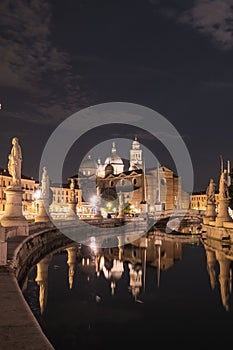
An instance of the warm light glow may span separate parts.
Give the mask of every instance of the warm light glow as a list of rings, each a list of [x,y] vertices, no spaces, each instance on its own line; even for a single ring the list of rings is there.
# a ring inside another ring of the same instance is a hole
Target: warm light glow
[[[34,194],[34,199],[37,200],[41,198],[41,190],[39,189],[35,191]]]
[[[97,196],[92,196],[90,199],[90,201],[92,205],[96,205],[97,201]]]
[[[90,248],[91,248],[93,252],[96,252],[97,247],[95,239],[95,237],[91,237],[91,239]]]

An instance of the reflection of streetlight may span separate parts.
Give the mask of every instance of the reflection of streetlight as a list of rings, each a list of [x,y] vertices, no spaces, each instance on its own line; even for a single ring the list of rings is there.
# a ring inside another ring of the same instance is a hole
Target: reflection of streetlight
[[[90,240],[91,240],[90,247],[94,253],[96,253],[97,247],[95,239],[95,237],[91,237]]]
[[[37,189],[34,193],[34,198],[35,202],[34,206],[35,208],[35,210],[37,213],[39,208],[37,207],[39,206],[38,204],[38,200],[41,199],[42,195],[42,191],[39,189]]]
[[[90,201],[92,205],[96,205],[97,201],[97,196],[92,196],[90,199]]]

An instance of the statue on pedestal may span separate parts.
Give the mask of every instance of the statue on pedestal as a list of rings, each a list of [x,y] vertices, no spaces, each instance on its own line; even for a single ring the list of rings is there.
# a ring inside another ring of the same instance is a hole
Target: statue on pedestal
[[[213,179],[211,177],[210,182],[208,186],[206,191],[207,199],[207,204],[210,204],[215,203],[215,188],[216,184],[215,184]]]
[[[45,199],[49,199],[49,192],[50,186],[50,182],[46,167],[44,165],[43,169],[42,176],[41,186],[42,184],[42,198]]]
[[[28,227],[28,220],[24,217],[22,207],[22,199],[23,191],[21,187],[21,175],[22,155],[21,148],[18,141],[17,137],[12,138],[12,147],[11,152],[8,157],[8,169],[9,173],[12,177],[12,186],[8,186],[5,191],[6,195],[6,203],[4,215],[2,216],[1,221],[2,226],[7,227],[18,227],[17,231],[14,235],[28,235],[29,232]]]
[[[70,182],[70,191],[71,189],[70,194],[70,199],[73,203],[74,200],[76,202],[75,186],[75,179],[71,179]]]
[[[219,200],[225,199],[229,200],[230,199],[228,187],[227,182],[227,177],[226,179],[227,174],[227,170],[225,169],[221,174],[220,178],[219,189]]]
[[[22,153],[21,148],[19,144],[17,136],[12,139],[12,147],[11,152],[8,157],[8,170],[10,174],[12,177],[13,186],[19,186],[21,183],[21,173],[22,157]]]
[[[35,222],[50,222],[49,212],[50,198],[50,180],[47,171],[46,167],[44,166],[42,170],[41,189],[41,196],[39,199],[39,206],[38,213],[35,219]]]

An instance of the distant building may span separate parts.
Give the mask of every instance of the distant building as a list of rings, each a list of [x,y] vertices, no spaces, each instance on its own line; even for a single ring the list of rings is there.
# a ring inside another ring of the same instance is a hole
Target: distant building
[[[103,206],[112,206],[116,212],[118,209],[118,196],[120,192],[124,195],[124,202],[130,204],[131,210],[138,214],[144,210],[153,211],[165,209],[166,210],[173,209],[175,206],[179,208],[188,208],[190,197],[188,193],[182,190],[181,179],[165,166],[160,166],[156,168],[144,170],[145,166],[140,143],[136,137],[132,142],[132,146],[129,152],[129,168],[127,169],[123,161],[116,152],[116,145],[114,141],[112,145],[111,155],[106,158],[103,165],[99,157],[96,162],[90,154],[82,161],[78,174],[71,176],[76,179],[82,192],[83,202],[91,204],[92,199],[96,196],[98,191],[101,198]],[[178,199],[178,192],[180,195]]]
[[[22,186],[22,190],[24,191],[22,199],[22,207],[24,216],[28,218],[32,217],[36,210],[34,201],[35,199],[35,193],[38,188],[39,184],[31,177],[26,176],[22,174],[21,182]],[[9,173],[7,169],[1,168],[0,169],[0,216],[2,216],[5,210],[6,202],[6,196],[5,191],[7,187],[12,185],[12,177]]]
[[[207,202],[207,196],[205,191],[201,191],[197,192],[193,192],[190,196],[190,208],[192,209],[205,211],[206,210]],[[217,191],[215,194],[216,205],[216,209],[218,208],[219,200],[219,194]]]
[[[144,212],[153,212],[159,210],[169,210],[175,207],[182,208],[189,208],[190,195],[182,189],[181,179],[170,169],[164,166],[159,166],[156,168],[145,169],[145,161],[140,144],[136,136],[129,151],[129,165],[124,164],[123,160],[117,153],[115,141],[112,144],[111,154],[109,155],[102,164],[100,157],[96,160],[89,154],[81,164],[78,173],[68,178],[66,183],[58,184],[50,183],[51,197],[50,212],[56,217],[65,217],[69,210],[69,202],[71,197],[70,180],[75,179],[76,184],[75,189],[75,193],[77,201],[77,213],[82,217],[91,217],[95,212],[97,204],[96,199],[98,194],[101,200],[100,206],[108,212],[117,212],[119,208],[119,194],[121,193],[125,204],[133,214]],[[22,200],[23,210],[24,216],[28,218],[34,218],[38,210],[38,201],[40,193],[40,185],[38,181],[28,176],[22,175],[22,188],[24,192]],[[6,188],[12,184],[12,178],[8,171],[0,168],[0,215],[4,214],[6,202],[6,196],[5,192]],[[197,201],[199,201],[199,207],[203,203],[202,199],[197,200],[194,196],[191,196],[191,207],[197,207]],[[180,195],[178,199],[178,192]]]
[[[59,184],[55,183],[52,183],[50,187],[50,188],[52,192],[52,202],[50,205],[50,213],[57,217],[61,216],[65,216],[69,211],[69,202],[71,198],[71,193],[70,184],[68,183]],[[82,202],[82,195],[77,185],[75,187],[75,193],[77,202],[77,206],[79,206]]]

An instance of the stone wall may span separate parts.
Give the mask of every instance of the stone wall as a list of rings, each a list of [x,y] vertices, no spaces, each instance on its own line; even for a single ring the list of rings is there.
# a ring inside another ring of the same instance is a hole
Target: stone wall
[[[64,235],[56,228],[49,228],[41,230],[25,238],[19,245],[15,251],[12,260],[10,261],[10,265],[13,270],[18,281],[20,286],[21,286],[23,282],[31,268],[50,252],[72,242],[68,237]],[[40,222],[38,226],[41,226]]]

